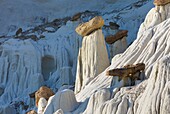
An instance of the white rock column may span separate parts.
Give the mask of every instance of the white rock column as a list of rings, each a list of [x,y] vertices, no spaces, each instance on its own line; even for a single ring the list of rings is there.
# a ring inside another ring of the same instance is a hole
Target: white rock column
[[[78,93],[84,86],[88,84],[88,82],[99,74],[106,69],[109,65],[109,61],[107,52],[105,43],[104,38],[102,31],[100,29],[96,31],[89,35],[84,37],[82,42],[82,46],[80,50],[79,51],[78,61],[77,68],[76,80],[75,87],[75,93]]]

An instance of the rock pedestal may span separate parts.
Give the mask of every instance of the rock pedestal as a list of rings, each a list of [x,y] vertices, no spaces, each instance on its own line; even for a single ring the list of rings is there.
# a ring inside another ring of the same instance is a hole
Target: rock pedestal
[[[83,40],[81,49],[79,51],[77,67],[76,81],[75,86],[75,93],[78,93],[84,86],[88,84],[88,82],[94,78],[96,76],[106,69],[109,65],[109,61],[107,52],[105,43],[103,33],[102,35],[102,30],[98,30],[88,36],[84,37]]]
[[[110,56],[110,60],[117,54],[123,53],[127,48],[128,46],[126,38],[127,38],[128,31],[126,30],[121,30],[117,31],[114,35],[107,36],[105,40],[106,40],[106,41],[109,45]]]

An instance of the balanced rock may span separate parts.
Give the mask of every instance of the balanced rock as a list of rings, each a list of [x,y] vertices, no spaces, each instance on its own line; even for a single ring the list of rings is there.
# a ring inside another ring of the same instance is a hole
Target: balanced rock
[[[143,78],[143,74],[145,69],[145,64],[143,63],[139,63],[135,65],[132,65],[134,64],[124,66],[123,68],[119,68],[110,70],[106,72],[106,75],[113,76],[117,76],[119,77],[119,81],[122,80],[123,80],[122,86],[127,86],[132,85],[130,86],[137,84],[135,83],[139,83],[137,81],[145,79]]]
[[[139,63],[135,65],[127,65],[123,67],[125,68],[120,68],[109,70],[106,72],[106,75],[117,76],[122,77],[126,77],[130,76],[128,77],[132,76],[138,72],[144,71],[145,69],[145,64],[143,63]]]
[[[36,114],[38,113],[34,110],[32,110],[26,113],[27,114]]]
[[[163,6],[169,3],[170,3],[170,0],[154,0],[154,5],[159,6]]]
[[[104,25],[104,21],[101,16],[97,16],[95,17],[88,22],[81,24],[76,28],[76,32],[80,35],[83,36],[83,37],[88,35],[94,31],[100,28]]]
[[[40,87],[40,88],[35,94],[36,101],[36,105],[38,108],[38,103],[40,98],[42,97],[46,99],[48,102],[49,97],[53,96],[54,94],[54,92],[49,88],[45,86],[44,86]]]
[[[122,39],[125,35],[126,37],[128,32],[127,30],[119,30],[115,35],[111,35],[106,37],[106,41],[108,44],[112,44],[118,40]]]

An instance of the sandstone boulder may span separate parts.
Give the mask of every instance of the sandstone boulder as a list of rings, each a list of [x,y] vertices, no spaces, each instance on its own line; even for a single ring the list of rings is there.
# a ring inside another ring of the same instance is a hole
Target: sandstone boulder
[[[159,6],[163,6],[169,3],[170,3],[170,0],[154,0],[154,5]]]
[[[104,21],[101,16],[97,16],[95,17],[88,22],[81,24],[76,28],[76,32],[80,35],[83,36],[83,37],[88,35],[94,31],[100,28],[104,25]]]
[[[38,108],[38,103],[40,98],[42,97],[46,99],[48,102],[49,97],[54,95],[54,92],[49,88],[45,86],[44,86],[40,87],[40,88],[35,94],[36,101],[36,105]]]
[[[111,35],[106,37],[106,39],[105,39],[108,44],[112,44],[118,40],[122,39],[123,37],[127,36],[128,31],[126,30],[119,30],[115,35]]]

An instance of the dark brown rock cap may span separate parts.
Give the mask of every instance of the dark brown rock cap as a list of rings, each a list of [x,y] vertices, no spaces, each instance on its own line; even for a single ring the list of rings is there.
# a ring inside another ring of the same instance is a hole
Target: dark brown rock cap
[[[170,3],[170,0],[154,0],[154,5],[157,6],[163,6],[169,3]]]
[[[118,68],[110,70],[109,69],[106,73],[107,76],[113,76],[126,77],[130,76],[138,72],[144,71],[145,69],[145,64],[143,63],[139,63],[135,65],[127,65],[122,68]]]
[[[105,39],[108,44],[112,44],[118,40],[120,40],[124,37],[127,36],[128,32],[127,30],[119,30],[115,35],[111,35],[106,37],[106,39]]]

